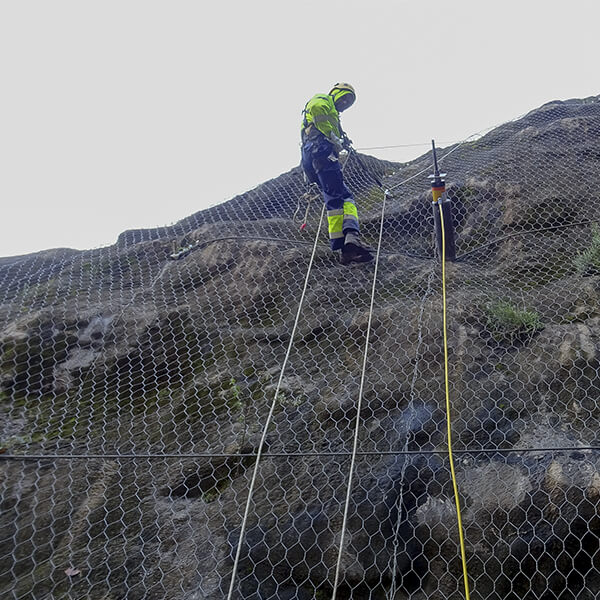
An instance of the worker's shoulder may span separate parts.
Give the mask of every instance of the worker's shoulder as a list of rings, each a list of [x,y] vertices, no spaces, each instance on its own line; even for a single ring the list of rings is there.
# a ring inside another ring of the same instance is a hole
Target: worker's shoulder
[[[312,108],[317,106],[324,107],[332,107],[334,106],[332,97],[327,94],[316,94],[309,100],[306,106],[309,111]]]

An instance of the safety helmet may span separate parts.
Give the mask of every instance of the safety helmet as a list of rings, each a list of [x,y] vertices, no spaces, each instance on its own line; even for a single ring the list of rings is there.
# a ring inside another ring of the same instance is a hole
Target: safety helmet
[[[331,90],[329,94],[333,99],[335,105],[338,110],[344,110],[352,105],[357,97],[353,86],[347,83],[336,83]],[[343,98],[345,99],[341,102],[339,101]]]

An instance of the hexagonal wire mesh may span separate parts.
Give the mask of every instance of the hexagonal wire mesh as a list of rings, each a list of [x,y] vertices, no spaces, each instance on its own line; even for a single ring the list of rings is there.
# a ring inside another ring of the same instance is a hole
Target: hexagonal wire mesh
[[[365,239],[378,249],[377,265],[342,267],[327,248],[320,200],[310,203],[304,232],[291,218],[299,201],[302,216],[308,194],[298,168],[222,205],[161,229],[125,232],[114,246],[91,251],[56,250],[1,261],[1,468],[0,589],[4,598],[274,599],[461,598],[465,595],[446,429],[441,271],[435,243],[429,181],[431,153],[403,166],[374,159],[348,160],[345,177],[356,198]],[[600,587],[600,488],[598,427],[600,380],[600,231],[598,227],[600,98],[548,104],[475,140],[440,151],[455,223],[457,260],[446,265],[451,425],[469,581],[473,598],[593,598]],[[393,192],[382,211],[384,197],[374,174]]]

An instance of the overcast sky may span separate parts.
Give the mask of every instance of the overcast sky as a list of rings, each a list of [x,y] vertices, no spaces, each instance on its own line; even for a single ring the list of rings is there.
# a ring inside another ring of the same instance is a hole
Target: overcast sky
[[[599,0],[427,0],[220,0],[0,0],[0,194],[3,209],[0,257],[58,247],[91,248],[114,243],[124,229],[164,225],[239,194],[299,164],[299,127],[303,105],[316,92],[327,92],[336,81],[348,81],[357,88],[357,103],[343,116],[343,125],[357,148],[413,144],[420,146],[366,152],[390,160],[406,161],[425,152],[432,137],[442,146],[516,117],[548,101],[600,94],[596,64],[599,56],[598,27],[600,8]]]

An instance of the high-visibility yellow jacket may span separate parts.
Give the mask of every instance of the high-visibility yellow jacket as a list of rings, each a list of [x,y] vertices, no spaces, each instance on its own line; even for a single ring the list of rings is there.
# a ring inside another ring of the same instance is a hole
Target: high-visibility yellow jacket
[[[338,112],[336,108],[332,96],[325,94],[317,94],[310,99],[306,105],[304,111],[304,119],[302,127],[302,139],[304,140],[306,136],[311,137],[311,132],[314,133],[314,127],[328,139],[331,139],[332,134],[338,138],[342,137],[342,130]]]

